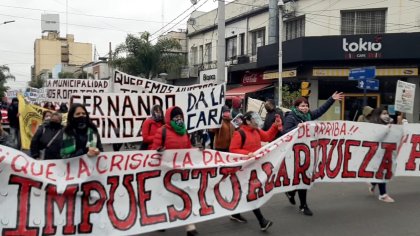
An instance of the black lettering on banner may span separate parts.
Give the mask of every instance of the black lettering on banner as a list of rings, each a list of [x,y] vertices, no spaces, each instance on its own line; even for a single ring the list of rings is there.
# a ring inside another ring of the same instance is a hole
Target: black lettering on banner
[[[124,95],[124,101],[122,109],[122,114],[120,115],[125,116],[129,116],[129,114],[127,114],[127,110],[130,110],[132,116],[136,116],[136,114],[134,110],[130,95],[126,95],[125,97]],[[119,97],[115,98],[118,99],[118,98]]]
[[[93,115],[92,116],[97,114],[96,111],[97,113],[97,109],[100,115],[104,116],[104,113],[101,107],[102,101],[102,100],[101,96],[99,96],[95,95],[93,99],[93,109],[92,114],[89,115]]]
[[[119,107],[120,109],[119,102],[119,96],[116,96],[114,100],[113,97],[109,96],[107,97],[108,109],[108,116],[119,116],[120,112]]]

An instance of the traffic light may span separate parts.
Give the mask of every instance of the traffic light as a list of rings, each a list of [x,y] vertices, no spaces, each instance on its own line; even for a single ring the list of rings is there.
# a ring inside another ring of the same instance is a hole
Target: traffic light
[[[311,84],[310,82],[304,81],[302,82],[301,83],[301,96],[304,97],[309,97],[311,92],[310,88]]]

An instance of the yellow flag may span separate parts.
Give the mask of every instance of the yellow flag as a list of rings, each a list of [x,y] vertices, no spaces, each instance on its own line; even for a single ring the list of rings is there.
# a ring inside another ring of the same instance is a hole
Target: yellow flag
[[[42,114],[46,109],[26,102],[23,96],[20,93],[18,96],[19,106],[18,111],[19,109],[19,115],[21,142],[21,149],[29,149],[30,147],[31,140],[37,129],[40,124],[42,124]]]

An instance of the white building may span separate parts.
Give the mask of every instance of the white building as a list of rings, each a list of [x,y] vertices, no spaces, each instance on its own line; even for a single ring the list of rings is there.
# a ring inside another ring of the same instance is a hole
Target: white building
[[[341,105],[337,103],[326,117],[330,119],[338,119],[353,120],[361,108],[363,99],[363,90],[358,89],[354,81],[347,81],[350,68],[370,66],[376,67],[376,74],[380,84],[380,91],[368,91],[367,104],[375,107],[381,105],[388,106],[392,113],[392,105],[395,98],[395,87],[398,79],[417,84],[415,109],[414,114],[407,114],[409,121],[419,121],[420,108],[419,69],[420,59],[420,1],[403,0],[393,1],[361,0],[321,1],[315,0],[286,1],[282,11],[283,15],[283,82],[298,90],[301,81],[311,81],[311,95],[309,99],[312,106],[316,106],[326,100],[333,90],[341,90],[347,94],[346,99]],[[267,45],[269,37],[269,8],[267,0],[239,0],[227,4],[225,8],[226,26],[225,37],[226,48],[225,52],[228,69],[228,85],[234,87],[241,85],[245,94],[254,92],[246,90],[246,85],[258,85],[252,89],[276,88],[278,75],[278,44]],[[217,9],[206,13],[196,12],[189,18],[187,31],[190,77],[198,77],[199,72],[216,68],[217,22]],[[265,92],[252,94],[258,97],[274,97],[275,89],[265,89]]]

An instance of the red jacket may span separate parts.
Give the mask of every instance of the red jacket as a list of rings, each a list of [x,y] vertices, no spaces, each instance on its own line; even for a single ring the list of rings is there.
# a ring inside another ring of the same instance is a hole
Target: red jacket
[[[235,131],[232,138],[231,143],[229,150],[232,153],[244,154],[246,155],[250,153],[250,152],[254,152],[260,148],[261,148],[261,141],[268,142],[274,140],[278,131],[278,127],[276,125],[272,125],[268,131],[264,131],[260,129],[255,129],[248,125],[241,125],[240,129],[244,130],[245,136],[245,142],[242,148],[241,147],[242,142],[242,138],[239,131]]]
[[[162,143],[162,131],[163,127],[166,127],[166,137],[164,147],[166,149],[185,149],[192,148],[192,146],[188,134],[181,135],[177,134],[171,126],[170,123],[171,119],[170,116],[171,112],[174,107],[171,107],[166,110],[165,117],[165,122],[166,124],[158,129],[154,137],[153,142],[151,149],[153,150],[157,150],[159,148],[163,146]]]
[[[163,124],[163,122],[158,122],[151,118],[149,118],[145,120],[142,126],[142,132],[143,142],[149,145],[148,149],[151,150],[152,142],[153,144],[154,137],[157,131]]]

